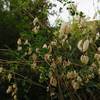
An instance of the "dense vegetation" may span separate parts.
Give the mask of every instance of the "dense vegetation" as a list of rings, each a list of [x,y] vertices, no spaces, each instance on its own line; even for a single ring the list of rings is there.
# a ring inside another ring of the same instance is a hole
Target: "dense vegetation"
[[[51,11],[52,7],[56,7],[56,4],[51,3],[46,0],[1,0],[0,3],[0,100],[35,100],[33,99],[42,100],[67,100],[65,99],[72,100],[100,100],[100,21],[89,21],[82,11],[78,11],[76,6],[75,6],[74,2],[66,0],[57,0],[61,3],[66,7],[69,12],[71,16],[72,20],[67,23],[62,21],[61,19],[57,20],[55,27],[51,27],[48,18],[49,15],[53,15],[56,13]],[[59,11],[60,13],[63,8],[60,8]]]

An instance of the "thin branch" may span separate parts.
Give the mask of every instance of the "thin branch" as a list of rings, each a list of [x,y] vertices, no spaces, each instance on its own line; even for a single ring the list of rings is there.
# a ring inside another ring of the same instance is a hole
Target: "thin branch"
[[[27,82],[28,83],[30,83],[40,87],[45,89],[47,88],[42,85],[36,82],[35,82],[32,80],[20,74],[10,70],[5,69],[5,71],[6,71],[15,75],[19,75],[17,76],[21,77],[20,80],[23,80]],[[16,79],[17,79],[17,78],[16,77]]]

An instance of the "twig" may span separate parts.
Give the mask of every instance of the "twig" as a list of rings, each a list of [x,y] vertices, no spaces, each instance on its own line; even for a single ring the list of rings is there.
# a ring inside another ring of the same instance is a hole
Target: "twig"
[[[34,80],[29,79],[22,75],[13,71],[5,69],[5,71],[6,71],[13,74],[17,75],[21,77],[20,80],[23,80],[27,82],[35,85],[43,88],[45,89],[47,88],[42,85],[38,83],[33,81]],[[16,77],[16,79],[17,79],[17,78]]]

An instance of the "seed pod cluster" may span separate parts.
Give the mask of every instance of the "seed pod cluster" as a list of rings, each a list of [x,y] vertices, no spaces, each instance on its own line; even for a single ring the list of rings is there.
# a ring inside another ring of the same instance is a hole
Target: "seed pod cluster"
[[[16,84],[11,84],[13,85],[8,86],[8,89],[6,91],[7,94],[11,94],[11,95],[13,98],[13,100],[17,100],[17,94],[16,96],[17,91],[17,87]]]

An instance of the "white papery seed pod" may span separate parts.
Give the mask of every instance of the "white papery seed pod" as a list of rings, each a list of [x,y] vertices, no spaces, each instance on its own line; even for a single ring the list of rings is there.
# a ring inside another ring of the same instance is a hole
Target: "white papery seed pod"
[[[83,64],[87,64],[89,61],[89,57],[85,55],[82,55],[80,58],[80,59]]]
[[[82,49],[83,52],[87,51],[87,50],[89,46],[89,40],[88,39],[84,41],[83,46],[83,51]]]
[[[83,41],[84,40],[80,40],[77,45],[78,48],[81,52],[83,48],[82,49]]]
[[[35,26],[38,21],[39,21],[37,17],[33,20],[33,23]]]
[[[47,44],[44,44],[42,48],[47,48]]]
[[[20,37],[17,41],[17,44],[20,45],[22,44]]]
[[[24,43],[24,45],[29,45],[29,41],[26,39]]]
[[[7,90],[6,91],[7,95],[8,94],[12,91],[12,86],[9,86]]]
[[[19,51],[23,50],[22,49],[22,46],[18,46],[17,49]]]

